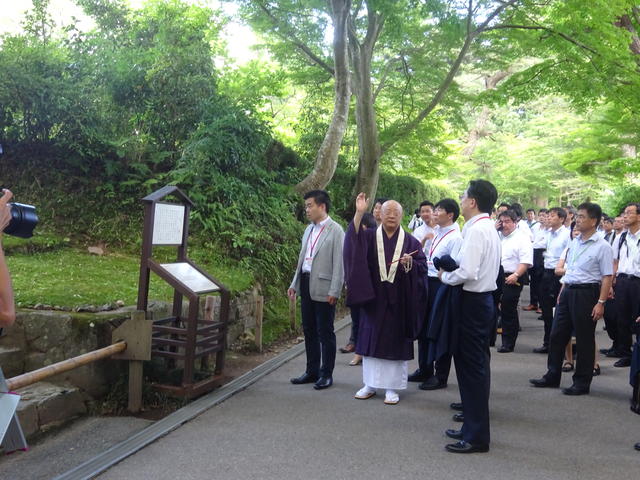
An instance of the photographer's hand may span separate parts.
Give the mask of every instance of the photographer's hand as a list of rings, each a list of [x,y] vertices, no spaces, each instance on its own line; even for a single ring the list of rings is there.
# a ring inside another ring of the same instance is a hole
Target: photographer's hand
[[[10,207],[8,204],[13,195],[12,192],[6,189],[1,190],[3,194],[0,198],[0,239],[4,230],[8,225],[11,220],[11,216]]]

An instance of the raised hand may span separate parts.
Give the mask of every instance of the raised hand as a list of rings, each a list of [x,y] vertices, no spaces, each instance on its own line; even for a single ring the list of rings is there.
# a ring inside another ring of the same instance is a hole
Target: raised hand
[[[368,200],[366,197],[365,193],[360,192],[356,198],[356,212],[359,213],[363,214],[367,212],[368,208]]]

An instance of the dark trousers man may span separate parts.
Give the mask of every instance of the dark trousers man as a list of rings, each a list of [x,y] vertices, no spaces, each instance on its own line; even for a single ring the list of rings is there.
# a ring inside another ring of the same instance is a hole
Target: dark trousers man
[[[326,302],[318,302],[311,299],[309,292],[309,273],[302,273],[300,279],[301,312],[307,362],[306,373],[313,376],[322,377],[331,377],[335,365],[336,349],[336,339],[334,328],[335,307]]]
[[[616,276],[615,295],[615,299],[617,318],[616,339],[617,341],[618,353],[626,359],[630,359],[631,355],[632,337],[632,326],[640,311],[640,278],[620,273]]]
[[[542,279],[544,272],[544,259],[543,254],[545,250],[544,248],[537,248],[533,250],[533,266],[528,270],[530,281],[530,305],[541,306],[542,286]]]
[[[501,301],[501,315],[502,337],[502,347],[511,350],[514,348],[518,334],[520,323],[519,325],[518,305],[521,292],[523,288],[522,284],[518,285],[511,285],[504,283]],[[510,273],[505,273],[505,278],[512,274]]]
[[[615,300],[614,298],[606,300],[608,301],[605,304],[605,309],[603,318],[606,330],[609,337],[612,340],[611,353],[616,354],[618,353],[620,349],[618,345],[617,338],[617,311]]]
[[[358,336],[360,319],[360,314],[361,310],[359,306],[350,308],[351,316],[351,329],[350,333],[349,344],[356,345]]]
[[[428,362],[429,348],[435,348],[435,346],[428,341],[427,336],[429,326],[428,321],[429,315],[435,302],[436,295],[442,284],[438,278],[434,277],[428,277],[428,296],[427,317],[418,339],[418,358],[419,370],[426,380],[434,375],[434,362]],[[447,355],[435,362],[435,374],[440,382],[445,384],[447,383],[451,364],[451,356]]]
[[[489,345],[490,331],[493,326],[494,306],[491,293],[476,293],[463,291],[458,336],[458,347],[453,355],[463,408],[464,422],[462,428],[463,440],[474,445],[490,445],[489,409],[488,405],[490,389],[490,358]]]
[[[589,390],[593,375],[593,369],[595,354],[595,323],[591,315],[593,309],[599,299],[600,283],[588,284],[566,285],[562,292],[557,306],[550,337],[548,361],[548,371],[545,378],[550,382],[559,384],[561,377],[561,368],[564,356],[565,348],[571,337],[572,331],[575,331],[577,354],[576,370],[573,376],[573,384],[577,387]]]
[[[541,302],[542,314],[544,322],[544,332],[543,347],[548,348],[549,344],[550,333],[552,328],[553,318],[553,310],[556,305],[560,288],[561,288],[560,277],[556,276],[553,269],[544,269],[542,280],[542,291]]]

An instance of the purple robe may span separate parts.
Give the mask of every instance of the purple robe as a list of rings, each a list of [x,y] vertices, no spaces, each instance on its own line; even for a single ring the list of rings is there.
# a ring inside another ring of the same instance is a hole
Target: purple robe
[[[413,256],[413,268],[406,274],[403,266],[399,265],[393,283],[380,281],[376,241],[376,229],[362,230],[356,234],[352,221],[345,235],[344,251],[345,279],[347,286],[347,306],[361,306],[361,314],[358,338],[356,344],[356,353],[365,356],[390,360],[413,360],[413,341],[418,335],[426,312],[427,296],[426,284],[427,264],[420,242],[406,232],[401,255],[418,250]],[[398,231],[390,238],[383,232],[383,241],[387,271],[392,260],[399,232]]]

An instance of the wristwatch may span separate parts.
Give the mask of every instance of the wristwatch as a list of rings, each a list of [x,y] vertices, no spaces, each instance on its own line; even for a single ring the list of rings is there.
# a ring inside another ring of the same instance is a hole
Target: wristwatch
[[[606,300],[604,300],[598,299],[598,303],[603,304],[607,303],[606,302]]]

